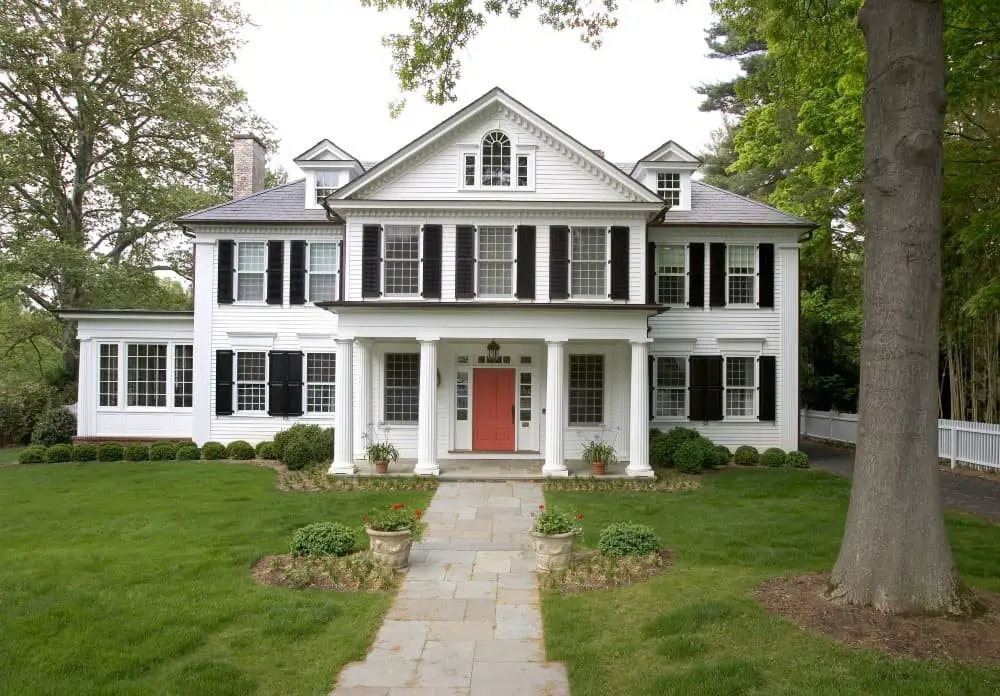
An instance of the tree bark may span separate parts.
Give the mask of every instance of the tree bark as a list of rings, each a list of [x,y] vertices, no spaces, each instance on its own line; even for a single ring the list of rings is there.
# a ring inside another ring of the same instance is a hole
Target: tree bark
[[[943,175],[942,130],[946,103],[941,0],[866,0],[858,19],[866,40],[868,60],[864,98],[865,136],[865,214],[863,331],[859,427],[852,492],[842,547],[831,576],[831,597],[893,613],[955,612],[960,610],[959,585],[943,523],[937,467],[937,382],[939,309],[941,292],[941,210]]]

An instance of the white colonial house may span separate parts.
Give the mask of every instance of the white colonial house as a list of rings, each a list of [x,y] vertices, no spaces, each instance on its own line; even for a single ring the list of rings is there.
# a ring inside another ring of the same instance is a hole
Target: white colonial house
[[[195,250],[194,312],[68,311],[63,315],[79,323],[79,437],[85,439],[192,438],[196,443],[265,440],[298,421],[335,428],[334,473],[353,473],[364,454],[365,434],[388,429],[403,458],[418,474],[436,474],[452,460],[536,460],[545,475],[566,475],[566,461],[579,458],[582,444],[604,430],[632,475],[649,476],[648,429],[693,426],[718,444],[795,448],[797,443],[799,244],[812,223],[695,180],[699,160],[670,140],[633,164],[614,164],[499,89],[494,89],[379,163],[363,163],[327,139],[295,159],[305,178],[263,191],[264,149],[253,135],[235,138],[235,200],[181,217]]]

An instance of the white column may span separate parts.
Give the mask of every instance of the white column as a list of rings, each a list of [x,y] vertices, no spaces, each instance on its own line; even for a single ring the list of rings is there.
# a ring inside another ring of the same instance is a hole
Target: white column
[[[99,404],[99,383],[97,379],[100,361],[99,348],[92,338],[79,339],[77,411],[77,436],[86,436],[97,435],[96,428],[96,410]]]
[[[648,442],[649,434],[649,407],[648,360],[650,339],[630,340],[631,348],[630,397],[629,424],[629,462],[626,472],[629,476],[640,477],[650,477],[654,476],[649,460]]]
[[[799,434],[798,430],[799,340],[799,250],[797,245],[778,246],[776,263],[780,293],[774,311],[780,312],[781,341],[779,354],[777,358],[777,414],[781,448],[787,450],[798,449]]]
[[[565,340],[547,340],[545,435],[546,440],[545,453],[545,460],[542,471],[544,476],[562,477],[569,476],[565,460],[565,446],[564,442],[565,428],[564,405],[566,401],[565,378]]]
[[[226,344],[213,345],[213,315],[216,309],[216,298],[214,294],[216,244],[214,240],[197,240],[194,246],[194,278],[193,282],[194,304],[193,337],[193,383],[192,438],[199,447],[212,439],[212,426],[216,420],[214,404],[215,375],[213,371],[213,356],[216,348],[229,348]],[[124,365],[122,355],[119,365]]]
[[[356,473],[354,458],[354,443],[355,437],[353,423],[353,373],[352,364],[354,341],[349,338],[335,338],[336,353],[335,414],[334,439],[334,458],[328,473],[349,475]]]
[[[418,457],[414,473],[420,475],[438,475],[440,471],[437,460],[437,339],[420,339],[420,361],[418,419]]]
[[[367,442],[364,436],[368,431],[372,420],[371,413],[371,341],[358,339],[355,344],[357,367],[356,371],[357,379],[355,398],[356,412],[354,417],[356,435],[354,444],[355,452],[355,460],[364,459]]]

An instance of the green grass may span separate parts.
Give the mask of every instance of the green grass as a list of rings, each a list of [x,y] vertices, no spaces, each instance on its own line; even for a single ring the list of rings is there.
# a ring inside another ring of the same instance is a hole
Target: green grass
[[[17,462],[19,454],[25,448],[21,447],[0,447],[0,464],[14,463]]]
[[[344,662],[363,657],[391,597],[386,595],[296,591],[257,586],[248,571],[259,556],[286,552],[293,529],[325,518],[359,526],[362,514],[372,505],[399,502],[424,507],[430,493],[282,493],[274,490],[274,471],[242,464],[187,462],[42,465],[0,469],[0,694],[110,694],[208,696],[326,694]]]
[[[705,476],[701,490],[665,495],[642,493],[546,493],[547,502],[584,513],[584,546],[596,546],[600,529],[610,521],[625,519],[652,525],[675,554],[676,565],[663,576],[629,588],[561,597],[547,592],[542,601],[548,656],[567,663],[573,695],[685,696],[788,695],[831,696],[890,695],[894,696],[993,695],[1000,693],[1000,669],[891,658],[869,651],[854,650],[798,629],[788,621],[764,613],[750,593],[765,578],[831,568],[838,552],[851,482],[822,472],[743,470]],[[1000,527],[971,516],[948,514],[947,523],[955,560],[965,582],[1000,592]]]

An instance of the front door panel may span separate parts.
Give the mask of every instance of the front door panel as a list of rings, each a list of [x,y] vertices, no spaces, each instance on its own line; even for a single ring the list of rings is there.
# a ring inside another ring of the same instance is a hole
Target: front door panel
[[[486,451],[515,451],[515,427],[514,418],[515,396],[515,369],[477,368],[473,372],[473,450]]]

